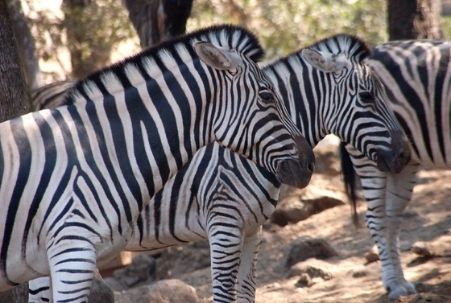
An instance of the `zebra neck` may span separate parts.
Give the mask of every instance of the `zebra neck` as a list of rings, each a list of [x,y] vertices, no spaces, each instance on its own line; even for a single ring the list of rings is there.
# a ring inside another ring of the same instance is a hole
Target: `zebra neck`
[[[275,63],[267,66],[264,69],[265,73],[270,77],[276,88],[282,98],[291,118],[295,121],[296,125],[312,147],[316,145],[327,133],[324,122],[324,113],[327,110],[326,105],[325,95],[323,91],[325,88],[321,81],[326,81],[324,73],[315,72],[299,57],[298,52],[285,58],[279,60]]]
[[[104,75],[96,81],[88,82],[77,90],[74,106],[67,107],[73,117],[80,120],[87,133],[92,133],[101,140],[96,141],[103,145],[97,150],[114,150],[121,167],[130,167],[129,172],[137,175],[137,185],[147,187],[145,196],[151,196],[162,188],[165,183],[192,158],[197,150],[213,141],[211,122],[213,115],[212,104],[216,104],[214,92],[210,85],[212,76],[201,68],[202,72],[197,80],[185,74],[193,72],[187,67],[176,67],[171,71],[158,72],[154,70],[146,74],[135,67],[129,66],[121,71]],[[135,167],[141,171],[137,173]]]

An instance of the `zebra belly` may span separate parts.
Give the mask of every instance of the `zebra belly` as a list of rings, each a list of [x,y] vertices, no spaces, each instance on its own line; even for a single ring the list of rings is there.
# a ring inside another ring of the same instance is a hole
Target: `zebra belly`
[[[12,283],[20,284],[43,275],[49,275],[49,266],[45,249],[33,244],[28,243],[23,255],[21,252],[9,254],[6,261],[6,272],[2,270],[0,272],[0,291],[3,291],[15,286]]]
[[[182,198],[178,200],[177,209],[173,218],[170,218],[170,201],[166,200],[156,201],[161,204],[161,211],[159,220],[156,219],[155,206],[155,199],[151,201],[146,209],[141,216],[146,216],[143,221],[145,222],[143,229],[139,229],[135,223],[133,236],[127,244],[125,249],[133,251],[150,251],[157,250],[168,247],[198,241],[207,237],[204,227],[199,223],[204,220],[200,218],[197,208],[186,212],[186,209],[192,200]],[[164,198],[166,193],[171,192],[172,187],[164,188],[162,197]],[[187,215],[187,220],[184,219]]]

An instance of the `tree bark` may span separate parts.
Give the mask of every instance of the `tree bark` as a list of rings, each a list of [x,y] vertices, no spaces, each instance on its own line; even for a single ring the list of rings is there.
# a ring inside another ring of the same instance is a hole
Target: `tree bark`
[[[6,0],[0,0],[0,86],[0,122],[28,112],[31,107],[27,93],[26,85],[24,81],[22,71],[20,67],[20,61],[16,47],[15,39],[13,33],[11,25],[11,21],[8,10]]]
[[[21,61],[27,85],[30,89],[35,89],[42,85],[42,82],[38,59],[36,53],[35,41],[32,35],[26,18],[23,12],[20,0],[8,0],[8,9],[11,20],[12,29],[17,42],[18,53]]]
[[[438,0],[388,0],[388,24],[389,40],[409,39],[420,39],[425,38],[434,39],[438,39],[442,38],[442,33],[440,25],[441,11],[441,2]]]
[[[187,20],[191,12],[192,4],[192,0],[122,0],[129,13],[129,18],[138,34],[140,41],[141,47],[148,47],[156,44],[169,38],[178,36],[185,33]]]

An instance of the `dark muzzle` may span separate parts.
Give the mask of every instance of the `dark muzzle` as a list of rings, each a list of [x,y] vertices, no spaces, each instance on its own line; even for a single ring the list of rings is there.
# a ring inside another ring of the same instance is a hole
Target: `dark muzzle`
[[[410,148],[404,136],[400,133],[396,133],[396,134],[392,136],[392,142],[390,150],[383,150],[381,149],[377,150],[377,165],[380,170],[386,172],[395,173],[399,173],[410,160],[411,158]]]
[[[280,162],[277,168],[277,172],[278,178],[281,183],[300,188],[307,186],[311,178],[314,169],[314,165],[315,159],[312,149],[304,137],[299,136],[294,138],[295,140],[299,155],[298,159],[290,159],[284,160]]]

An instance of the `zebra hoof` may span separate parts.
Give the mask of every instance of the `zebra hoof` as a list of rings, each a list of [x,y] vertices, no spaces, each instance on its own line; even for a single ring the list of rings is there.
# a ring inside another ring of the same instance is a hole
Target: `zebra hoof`
[[[403,281],[403,282],[397,284],[396,286],[392,287],[388,287],[388,296],[390,300],[398,300],[401,296],[405,296],[417,293],[415,286],[411,283],[407,281]]]

